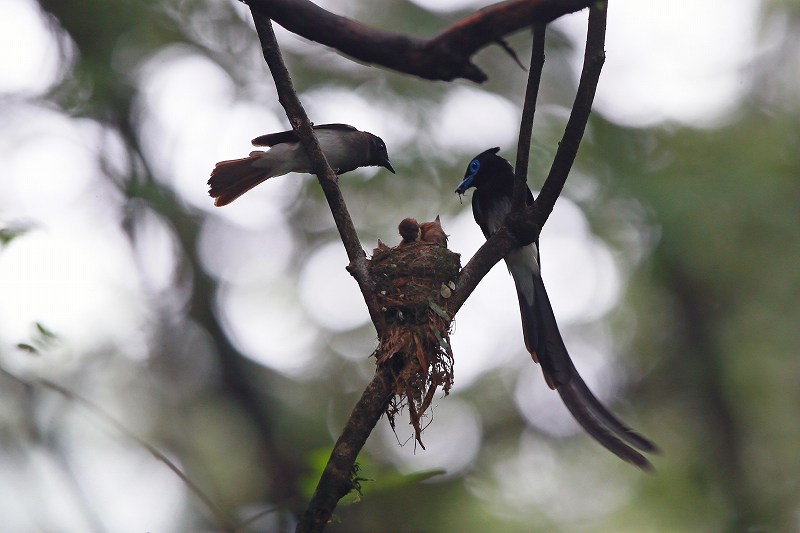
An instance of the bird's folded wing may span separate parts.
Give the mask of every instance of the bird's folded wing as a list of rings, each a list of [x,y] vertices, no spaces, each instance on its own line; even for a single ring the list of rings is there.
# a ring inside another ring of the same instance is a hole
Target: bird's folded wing
[[[294,130],[280,132],[267,134],[255,138],[251,141],[254,146],[274,146],[281,143],[300,142]],[[346,124],[335,123],[331,124],[325,124],[313,126],[313,129],[318,130],[330,129],[344,131],[358,131],[355,127]]]

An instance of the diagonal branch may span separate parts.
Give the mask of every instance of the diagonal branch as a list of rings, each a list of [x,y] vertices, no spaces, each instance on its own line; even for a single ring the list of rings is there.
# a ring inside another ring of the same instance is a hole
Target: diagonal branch
[[[319,145],[307,115],[295,92],[289,73],[283,61],[270,20],[259,11],[252,9],[255,26],[262,46],[263,54],[273,76],[280,102],[284,108],[288,118],[310,160],[312,171],[317,176],[330,208],[350,263],[347,269],[356,280],[363,295],[373,323],[380,334],[382,330],[384,321],[379,305],[371,288],[372,284],[367,267],[366,255],[362,247],[340,189],[336,175],[328,163]]]
[[[381,337],[384,327],[384,319],[372,288],[371,277],[367,269],[366,256],[362,248],[337,182],[337,178],[320,148],[308,118],[295,92],[287,70],[283,62],[270,20],[253,9],[254,22],[260,39],[265,59],[273,75],[280,101],[286,111],[288,117],[311,161],[312,171],[317,175],[330,207],[350,261],[349,270],[358,282],[370,312],[373,323]],[[387,403],[394,394],[394,382],[391,367],[387,365],[382,368],[378,368],[371,382],[354,408],[333,450],[306,510],[297,527],[298,532],[321,531],[329,521],[339,500],[353,488],[352,474],[357,456],[377,422],[385,411]]]
[[[165,454],[144,439],[136,435],[124,425],[95,403],[63,386],[46,379],[40,379],[32,381],[22,378],[0,367],[0,373],[28,388],[38,385],[58,393],[70,401],[80,406],[146,451],[172,471],[185,485],[207,508],[211,514],[219,531],[226,532],[232,532],[237,529],[223,510],[216,506],[209,496],[193,481]]]
[[[354,408],[341,434],[336,443],[318,484],[305,512],[301,518],[296,529],[296,533],[305,533],[322,531],[331,518],[339,500],[354,488],[353,479],[355,462],[361,449],[386,408],[387,402],[393,397],[395,390],[395,378],[391,365],[378,366],[374,376]]]
[[[250,6],[251,10],[273,20],[291,32],[335,49],[359,61],[382,66],[426,79],[449,81],[460,77],[479,83],[487,80],[486,74],[470,60],[478,50],[499,41],[504,36],[536,24],[545,24],[559,17],[588,7],[592,0],[510,0],[489,6],[462,19],[432,38],[422,39],[376,29],[326,11],[308,0],[241,0]]]
[[[543,226],[549,216],[569,174],[576,157],[591,111],[599,78],[605,59],[604,49],[607,13],[607,1],[597,2],[590,8],[583,67],[573,107],[549,173],[535,202],[537,210],[536,217],[539,225]]]
[[[512,211],[520,211],[525,204],[526,196],[525,188],[527,180],[527,171],[529,159],[533,123],[542,72],[545,60],[545,42],[546,26],[542,24],[536,24],[533,29],[532,49],[528,79],[526,87],[525,99],[521,118],[515,170],[515,178],[512,203]]]
[[[444,310],[451,316],[455,316],[458,311],[479,283],[495,264],[501,260],[513,249],[520,246],[516,236],[511,234],[506,225],[504,225],[484,243],[462,269],[459,274],[456,290],[451,293]],[[538,229],[532,228],[538,236]],[[523,217],[528,221],[531,217]]]

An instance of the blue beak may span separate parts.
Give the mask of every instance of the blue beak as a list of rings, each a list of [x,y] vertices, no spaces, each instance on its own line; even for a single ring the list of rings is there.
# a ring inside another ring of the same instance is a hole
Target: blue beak
[[[462,196],[472,185],[476,174],[473,173],[464,178],[462,182],[458,186],[454,192]]]

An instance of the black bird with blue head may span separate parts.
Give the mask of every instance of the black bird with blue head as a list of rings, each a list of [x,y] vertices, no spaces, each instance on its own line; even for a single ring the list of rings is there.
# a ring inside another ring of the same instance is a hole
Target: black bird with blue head
[[[654,452],[658,449],[653,443],[632,430],[611,413],[591,392],[573,364],[561,335],[541,276],[538,239],[533,243],[513,249],[504,258],[515,284],[521,313],[524,342],[534,361],[541,365],[545,379],[550,388],[557,390],[566,406],[578,423],[601,444],[621,458],[644,469],[651,469],[651,464],[640,452]],[[499,148],[492,148],[475,156],[467,167],[463,179],[454,192],[462,195],[474,187],[472,199],[473,215],[487,240],[500,228],[511,209],[514,181],[514,170],[508,161],[498,155]],[[526,205],[534,204],[531,191],[526,186]]]

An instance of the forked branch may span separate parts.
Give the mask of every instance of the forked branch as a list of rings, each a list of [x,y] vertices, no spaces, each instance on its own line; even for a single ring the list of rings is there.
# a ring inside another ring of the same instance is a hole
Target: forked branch
[[[522,27],[535,25],[533,51],[519,140],[515,200],[517,207],[508,218],[505,225],[484,244],[461,271],[457,288],[448,301],[446,312],[453,317],[485,274],[512,249],[536,239],[562,189],[573,163],[588,120],[604,57],[605,13],[607,3],[573,0],[513,0],[494,5],[463,19],[432,39],[426,41],[372,29],[326,11],[305,0],[246,0],[251,8],[266,61],[273,75],[281,104],[308,155],[330,207],[350,261],[349,269],[358,282],[379,335],[385,327],[379,305],[370,288],[371,283],[365,255],[337,184],[337,178],[325,159],[294,89],[278,48],[270,18],[292,31],[313,40],[333,47],[355,58],[425,78],[449,80],[460,76],[478,82],[487,79],[469,58],[479,49]],[[584,64],[574,105],[560,145],[546,181],[534,205],[524,209],[524,186],[533,117],[543,62],[544,24],[564,14],[581,9],[591,4]],[[352,474],[357,456],[394,393],[393,376],[388,366],[379,368],[357,404],[336,444],[307,509],[296,528],[298,532],[321,531],[330,519],[339,499],[352,488]]]
[[[481,280],[495,264],[514,248],[534,241],[547,220],[571,170],[589,118],[605,56],[604,50],[607,6],[606,1],[592,3],[590,10],[583,67],[573,107],[558,149],[547,178],[533,206],[523,211],[512,211],[503,227],[484,243],[461,271],[458,286],[450,299],[447,311],[454,316]],[[528,77],[537,75],[532,64]],[[524,123],[520,131],[524,133]],[[535,97],[528,94],[527,98]]]
[[[376,29],[326,11],[308,0],[243,0],[252,10],[270,18],[291,32],[335,49],[361,62],[378,65],[426,79],[449,81],[460,77],[479,83],[487,80],[486,74],[471,61],[471,57],[482,48],[498,42],[505,36],[530,26],[547,23],[562,16],[588,7],[592,0],[511,0],[491,5],[460,20],[431,39],[423,39]]]
[[[589,11],[589,16],[583,66],[575,99],[565,130],[547,177],[535,202],[537,210],[535,217],[539,227],[543,226],[549,216],[570,172],[576,157],[591,111],[600,75],[605,59],[605,38],[607,14],[607,1],[594,2]]]

